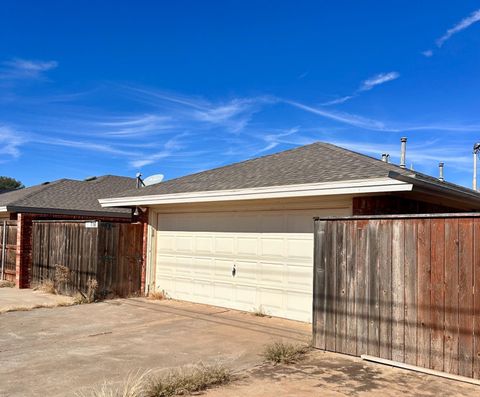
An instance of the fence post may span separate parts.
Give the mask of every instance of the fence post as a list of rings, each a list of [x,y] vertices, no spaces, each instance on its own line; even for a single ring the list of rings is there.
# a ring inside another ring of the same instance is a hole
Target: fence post
[[[4,219],[3,223],[2,240],[2,247],[1,266],[1,270],[0,279],[3,280],[5,279],[5,266],[6,246],[6,230],[7,232],[6,226],[6,222]]]

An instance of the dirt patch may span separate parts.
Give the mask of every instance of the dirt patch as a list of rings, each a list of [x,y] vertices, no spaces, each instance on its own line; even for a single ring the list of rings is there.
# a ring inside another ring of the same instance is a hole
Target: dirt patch
[[[458,382],[381,365],[366,362],[358,358],[314,350],[309,353],[301,362],[289,365],[275,365],[264,363],[247,371],[243,379],[224,389],[207,393],[211,397],[248,395],[250,397],[285,397],[294,395],[298,397],[305,397],[314,395],[329,396],[407,396],[423,397],[476,395],[479,391],[478,387]]]

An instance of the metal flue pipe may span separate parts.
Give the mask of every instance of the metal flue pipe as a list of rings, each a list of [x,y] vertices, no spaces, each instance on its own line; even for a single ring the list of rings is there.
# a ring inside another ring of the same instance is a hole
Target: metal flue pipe
[[[443,162],[439,162],[439,181],[443,182],[445,181],[444,176],[444,164]]]
[[[401,150],[400,163],[400,167],[402,168],[406,168],[406,145],[407,139],[406,137],[402,137],[401,140]]]
[[[477,166],[478,154],[480,150],[480,143],[475,143],[473,147],[473,184],[472,186],[473,190],[477,191]]]

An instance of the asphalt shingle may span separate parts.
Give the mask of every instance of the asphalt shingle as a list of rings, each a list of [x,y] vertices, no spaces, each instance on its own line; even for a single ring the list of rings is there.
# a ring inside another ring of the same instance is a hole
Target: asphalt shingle
[[[108,209],[102,208],[98,201],[99,198],[106,196],[111,196],[132,188],[136,186],[136,180],[132,178],[110,175],[106,175],[90,180],[83,181],[67,179],[62,179],[47,183],[5,193],[0,195],[0,207],[29,209],[36,210],[44,209],[52,211],[56,210],[78,212],[78,211],[85,212],[112,213],[129,215],[131,210],[123,208],[112,208]]]

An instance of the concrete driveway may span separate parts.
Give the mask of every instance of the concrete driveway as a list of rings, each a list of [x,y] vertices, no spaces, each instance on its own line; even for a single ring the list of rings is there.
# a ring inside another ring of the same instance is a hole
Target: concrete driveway
[[[239,374],[239,379],[231,385],[208,391],[205,396],[219,397],[230,396],[266,397],[315,396],[423,396],[480,395],[480,387],[365,362],[357,358],[313,350],[305,360],[295,365],[275,366],[263,363],[259,354],[265,344],[275,340],[302,342],[310,340],[310,325],[281,319],[258,317],[245,313],[214,307],[175,301],[153,301],[137,298],[109,301],[96,304],[5,313],[0,315],[0,396],[73,396],[77,392],[86,390],[105,381],[120,381],[136,370],[158,369],[181,366],[202,361],[208,363],[221,361]]]
[[[121,380],[134,370],[173,367],[199,362],[223,362],[234,370],[241,371],[261,363],[259,353],[267,342],[280,339],[304,342],[310,339],[310,325],[279,319],[258,317],[245,313],[214,307],[174,301],[150,301],[139,298],[108,301],[95,304],[7,313],[0,315],[0,396],[71,396],[81,389],[109,380]]]
[[[5,287],[6,288],[0,288],[0,314],[13,310],[19,311],[20,310],[29,310],[40,306],[45,307],[54,307],[60,305],[70,305],[73,299],[71,297],[46,293],[39,291],[35,291],[31,289],[21,289]]]

